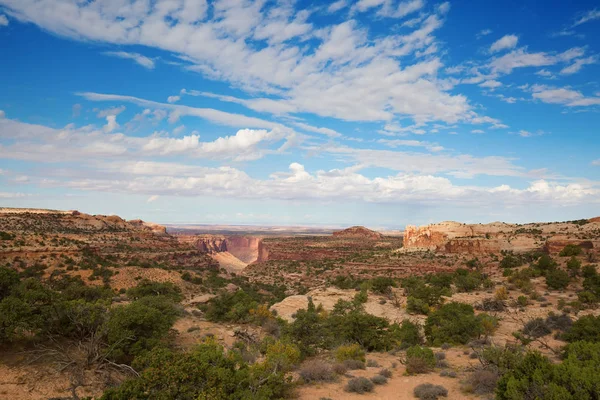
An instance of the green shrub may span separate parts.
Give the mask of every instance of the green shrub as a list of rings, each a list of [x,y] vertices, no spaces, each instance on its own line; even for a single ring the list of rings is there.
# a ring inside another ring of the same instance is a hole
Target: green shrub
[[[555,290],[562,290],[566,288],[569,284],[570,280],[569,274],[563,270],[557,269],[547,271],[546,276],[546,283],[549,288]]]
[[[581,247],[577,245],[573,244],[568,244],[560,251],[559,256],[563,257],[576,256],[581,255],[583,251]]]
[[[522,307],[524,307],[528,305],[528,300],[526,296],[521,296],[523,295],[519,296],[518,296],[517,300],[517,304]]]
[[[376,277],[370,281],[371,285],[371,291],[382,294],[387,294],[391,292],[391,287],[395,286],[394,280],[388,277]]]
[[[455,272],[454,282],[457,292],[470,292],[475,290],[479,288],[483,285],[486,278],[484,275],[479,272],[475,271],[470,271],[462,269],[457,269]]]
[[[599,275],[598,274],[595,265],[587,265],[583,267],[582,272],[582,276],[585,278],[592,278]]]
[[[474,313],[473,307],[467,304],[453,302],[444,305],[428,316],[424,329],[428,342],[435,346],[438,346],[444,343],[459,344],[466,344],[469,340],[482,334],[483,330],[481,323],[476,317]]]
[[[570,329],[563,335],[563,339],[569,342],[584,341],[595,343],[600,342],[600,316],[587,315],[582,317],[575,321]]]
[[[365,351],[357,344],[352,344],[348,345],[343,345],[338,347],[335,351],[335,356],[336,360],[342,362],[346,360],[358,360],[364,362],[366,361],[365,355]]]
[[[175,353],[161,348],[148,353],[136,363],[135,367],[144,369],[138,378],[128,380],[115,389],[110,389],[102,396],[101,400],[158,399],[257,399],[261,400],[286,398],[290,389],[290,380],[280,371],[275,371],[265,364],[261,363],[250,366],[233,353],[225,354],[222,347],[211,341],[198,346],[190,353]]]
[[[181,289],[173,283],[167,282],[162,283],[160,282],[156,282],[144,279],[145,280],[140,281],[137,286],[128,290],[127,295],[134,300],[137,299],[148,296],[163,296],[171,298],[174,302],[178,302],[182,300]]]
[[[578,276],[580,273],[581,265],[581,261],[580,261],[574,256],[568,260],[566,265],[569,272],[570,272],[571,276]]]
[[[108,356],[113,359],[123,362],[131,361],[133,357],[138,355],[157,346],[166,335],[176,319],[174,316],[164,315],[160,310],[138,302],[134,302],[128,305],[115,307],[110,313],[106,326],[106,332],[107,342],[110,348]]]
[[[545,254],[538,259],[536,264],[534,264],[535,268],[536,268],[544,273],[553,269],[556,268],[557,263],[549,256]]]
[[[409,296],[407,299],[406,309],[408,313],[420,314],[425,315],[429,314],[430,307],[426,302],[418,298],[412,297],[414,296]]]
[[[9,295],[13,287],[15,287],[20,281],[18,273],[14,270],[9,268],[0,267],[0,300],[1,300]]]
[[[436,362],[435,357],[433,352],[430,348],[418,346],[414,346],[407,349],[406,354],[406,372],[409,374],[416,374],[425,373],[429,372],[435,368]]]
[[[415,345],[421,345],[423,342],[423,337],[422,337],[419,325],[408,320],[403,320],[400,325],[396,324],[391,325],[389,330],[391,335],[395,341],[399,342],[399,346],[402,350]]]

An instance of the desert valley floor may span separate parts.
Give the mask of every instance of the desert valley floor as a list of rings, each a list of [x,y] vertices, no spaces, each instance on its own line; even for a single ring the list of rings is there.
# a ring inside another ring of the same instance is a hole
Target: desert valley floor
[[[359,226],[333,232],[208,232],[201,227],[175,228],[114,216],[88,215],[77,211],[0,209],[0,399],[253,398],[338,399],[433,399],[550,398],[539,394],[555,383],[545,381],[538,394],[519,387],[510,371],[489,353],[538,354],[556,368],[570,361],[565,345],[600,342],[600,279],[597,269],[600,245],[600,218],[519,225],[502,223],[472,224],[445,222],[419,227],[407,226],[403,233],[383,234]],[[236,360],[237,371],[249,371],[248,392],[206,391],[198,381],[190,391],[170,387],[162,374],[176,374],[175,354],[193,354],[200,347],[225,354],[223,360]],[[560,399],[598,399],[600,375],[579,392],[571,390]],[[142,309],[155,312],[162,327],[158,333],[144,315],[134,322],[126,320]],[[274,377],[287,382],[285,387],[260,391]],[[445,326],[454,317],[472,326]],[[598,365],[585,365],[586,371],[600,373]],[[151,360],[147,353],[168,354]]]

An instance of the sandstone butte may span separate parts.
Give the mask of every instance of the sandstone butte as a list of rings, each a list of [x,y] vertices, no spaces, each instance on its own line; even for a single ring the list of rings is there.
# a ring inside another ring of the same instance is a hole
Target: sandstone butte
[[[381,233],[368,229],[362,226],[355,226],[342,230],[333,232],[333,237],[352,238],[358,238],[378,240],[384,236]]]
[[[600,247],[600,217],[590,219],[584,224],[569,222],[518,224],[510,224],[498,222],[486,224],[465,224],[457,222],[449,221],[418,227],[409,224],[405,230],[403,240],[403,251],[430,251],[450,253],[466,253],[473,254],[496,253],[506,250],[513,251],[545,250],[551,253],[559,252],[566,244],[576,244],[589,249]]]

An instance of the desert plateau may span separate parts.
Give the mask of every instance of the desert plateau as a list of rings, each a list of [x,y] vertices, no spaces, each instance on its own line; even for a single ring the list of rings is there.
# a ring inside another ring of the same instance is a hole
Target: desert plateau
[[[0,360],[0,397],[8,399],[53,399],[198,398],[397,399],[411,398],[487,399],[514,389],[526,397],[532,384],[542,392],[557,379],[586,380],[588,386],[573,386],[574,393],[597,394],[600,323],[600,277],[597,266],[600,244],[600,219],[524,224],[468,224],[445,222],[418,227],[408,225],[401,236],[387,236],[360,226],[313,236],[298,234],[250,236],[182,232],[144,221],[66,211],[3,208],[0,212],[0,336],[3,345]],[[522,384],[541,370],[561,372],[544,378],[550,382]]]

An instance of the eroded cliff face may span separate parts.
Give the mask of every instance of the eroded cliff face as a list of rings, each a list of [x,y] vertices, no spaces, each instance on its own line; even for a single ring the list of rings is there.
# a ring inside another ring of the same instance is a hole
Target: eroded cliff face
[[[597,249],[600,245],[600,221],[594,218],[582,225],[568,222],[518,225],[502,223],[478,224],[464,224],[450,221],[418,227],[410,225],[406,227],[403,239],[403,251],[433,251],[437,252],[479,254],[498,253],[504,250],[521,252],[535,250],[544,250],[550,253],[558,253],[567,244],[577,244],[588,250]]]
[[[260,237],[237,235],[230,236],[212,235],[178,235],[178,241],[191,244],[201,251],[210,254],[224,253],[227,252],[245,264],[251,263],[257,260],[259,252],[259,248],[261,241]]]

